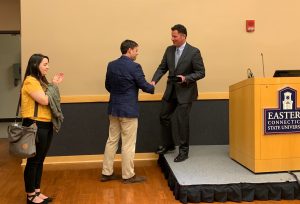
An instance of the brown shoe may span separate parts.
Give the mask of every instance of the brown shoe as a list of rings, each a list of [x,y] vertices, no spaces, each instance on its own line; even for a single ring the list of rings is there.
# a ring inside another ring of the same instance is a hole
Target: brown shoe
[[[102,174],[102,176],[100,180],[102,181],[100,182],[105,182],[115,180],[121,179],[119,178],[121,177],[113,174],[111,175],[106,175]]]
[[[146,180],[146,177],[144,176],[138,176],[134,175],[134,176],[128,179],[123,179],[123,183],[126,184],[134,183],[138,183],[142,182]]]

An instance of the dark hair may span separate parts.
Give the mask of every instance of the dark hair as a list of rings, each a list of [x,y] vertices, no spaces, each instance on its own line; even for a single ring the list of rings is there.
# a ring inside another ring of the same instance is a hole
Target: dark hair
[[[40,82],[42,86],[48,85],[49,83],[46,78],[46,77],[42,75],[39,69],[39,66],[43,59],[45,58],[49,60],[48,56],[47,56],[40,54],[33,54],[30,58],[28,62],[28,64],[25,72],[24,79],[24,81],[26,77],[29,76],[35,77]]]
[[[177,33],[185,34],[187,37],[187,31],[186,27],[180,24],[178,24],[174,25],[171,29],[172,31],[176,30],[179,32]]]
[[[138,44],[134,41],[130,40],[126,40],[122,42],[120,48],[122,54],[126,54],[129,48],[134,49],[132,48],[138,47]]]

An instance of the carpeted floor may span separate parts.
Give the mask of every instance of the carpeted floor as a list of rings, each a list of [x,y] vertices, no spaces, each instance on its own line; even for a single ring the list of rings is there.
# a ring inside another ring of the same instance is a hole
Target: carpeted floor
[[[199,146],[190,146],[189,159],[185,160],[184,162],[176,163],[172,160],[177,156],[178,152],[178,147],[175,152],[169,153],[164,155],[173,173],[177,180],[180,185],[191,185],[214,184],[221,184],[244,183],[261,183],[278,182],[295,181],[294,177],[287,172],[273,173],[267,173],[255,174],[243,166],[233,160],[229,156],[229,147],[226,145],[201,145]],[[300,179],[300,172],[295,173]]]

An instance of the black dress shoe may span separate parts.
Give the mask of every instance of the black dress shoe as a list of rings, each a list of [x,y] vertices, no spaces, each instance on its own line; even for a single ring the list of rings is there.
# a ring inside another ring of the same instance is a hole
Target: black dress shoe
[[[156,152],[156,154],[164,154],[168,152],[173,151],[175,150],[175,146],[165,147],[167,146],[159,146]]]
[[[186,154],[179,153],[178,155],[174,160],[174,162],[181,162],[187,159],[188,159],[188,155]]]

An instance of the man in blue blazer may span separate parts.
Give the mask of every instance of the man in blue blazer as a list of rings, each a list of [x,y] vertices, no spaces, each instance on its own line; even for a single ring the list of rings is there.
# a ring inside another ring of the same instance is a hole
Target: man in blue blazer
[[[173,160],[176,162],[181,162],[188,158],[189,146],[189,116],[192,104],[192,101],[196,100],[198,95],[197,80],[205,77],[205,70],[202,58],[199,50],[186,42],[187,32],[186,28],[182,25],[178,24],[171,28],[173,45],[168,47],[165,52],[163,58],[154,75],[151,82],[154,86],[166,72],[169,72],[168,77],[167,85],[162,102],[162,108],[160,116],[160,120],[162,128],[162,145],[158,148],[157,153],[162,154],[175,149],[174,141],[172,136],[171,125],[171,116],[176,111],[176,117],[178,126],[179,144],[179,155]]]
[[[124,40],[120,47],[122,55],[119,59],[113,61],[108,64],[106,76],[105,87],[110,94],[110,98],[108,107],[108,111],[110,123],[109,130],[109,136],[105,148],[101,182],[108,181],[118,178],[113,173],[113,162],[117,150],[120,136],[122,140],[122,173],[123,183],[130,183],[141,182],[145,180],[145,177],[141,176],[136,176],[134,170],[134,163],[133,161],[135,153],[135,148],[137,132],[139,111],[138,110],[138,93],[140,88],[145,92],[153,94],[154,92],[154,86],[148,83],[145,78],[141,65],[134,62],[138,54],[138,44],[131,40]]]

